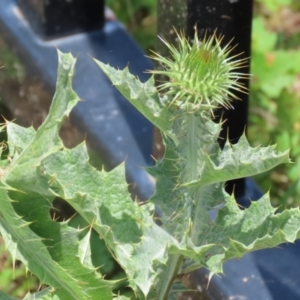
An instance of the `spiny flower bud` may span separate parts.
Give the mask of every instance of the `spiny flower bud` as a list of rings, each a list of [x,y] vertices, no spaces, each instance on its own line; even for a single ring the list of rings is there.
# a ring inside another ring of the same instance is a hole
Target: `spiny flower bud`
[[[218,107],[222,106],[228,109],[232,107],[230,103],[232,99],[239,99],[232,91],[236,90],[244,92],[248,90],[237,80],[240,78],[247,78],[250,76],[236,71],[245,66],[246,59],[234,60],[238,55],[231,57],[229,56],[233,48],[229,44],[223,48],[221,48],[222,37],[217,37],[216,34],[208,38],[205,37],[203,41],[199,41],[196,30],[192,46],[182,32],[181,34],[176,33],[178,40],[178,49],[161,38],[162,42],[170,49],[171,58],[166,58],[155,52],[151,58],[162,64],[163,70],[154,70],[149,72],[169,77],[169,81],[163,83],[158,86],[158,90],[162,93],[170,96],[169,105],[178,107],[193,112],[200,110],[207,110],[211,112]]]

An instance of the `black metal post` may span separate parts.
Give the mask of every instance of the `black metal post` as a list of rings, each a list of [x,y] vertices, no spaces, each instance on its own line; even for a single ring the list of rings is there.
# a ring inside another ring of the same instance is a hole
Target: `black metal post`
[[[186,27],[187,13],[187,5],[186,1],[180,0],[157,0],[157,19],[158,17],[157,25],[157,31],[158,35],[162,37],[170,43],[175,44],[175,40],[176,36],[174,29],[175,27],[177,31],[185,31]],[[169,52],[168,48],[159,40],[156,51],[157,51],[162,55],[167,56]]]
[[[40,35],[47,39],[55,37],[59,37],[77,33],[90,31],[102,28],[104,24],[104,0],[74,0],[70,1],[66,0],[19,0],[19,5],[33,28]]]
[[[232,55],[240,54],[239,59],[250,58],[251,36],[251,28],[253,0],[245,0],[241,1],[235,0],[224,1],[216,0],[187,0],[187,35],[191,38],[194,36],[195,26],[197,27],[200,38],[207,34],[208,36],[212,35],[215,31],[219,34],[224,36],[222,43],[225,47],[233,38],[232,46],[236,46],[233,51]],[[234,110],[223,110],[218,113],[219,117],[226,120],[219,141],[222,148],[223,145],[228,135],[231,143],[236,143],[245,130],[247,124],[248,106],[248,95],[244,93],[233,91],[242,101],[233,101]],[[231,193],[234,191],[236,197],[242,206],[250,206],[250,200],[244,197],[245,191],[245,179],[238,179],[227,183],[226,190]],[[239,71],[248,74],[250,73],[250,61],[247,66]],[[249,80],[239,79],[244,86],[249,87]]]

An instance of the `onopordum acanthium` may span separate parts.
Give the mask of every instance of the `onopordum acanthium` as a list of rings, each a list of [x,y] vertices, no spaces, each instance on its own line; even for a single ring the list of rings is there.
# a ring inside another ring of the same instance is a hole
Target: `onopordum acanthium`
[[[222,126],[211,121],[215,108],[221,105],[230,110],[235,89],[244,89],[237,81],[243,75],[234,71],[244,63],[230,56],[230,46],[221,48],[219,39],[214,36],[200,42],[196,35],[191,46],[184,36],[179,35],[179,48],[168,44],[172,58],[164,58],[154,53],[154,58],[164,64],[164,69],[152,73],[166,75],[170,79],[156,89],[153,76],[144,84],[128,72],[128,67],[121,71],[97,61],[98,65],[122,94],[147,118],[161,130],[165,146],[165,156],[155,166],[147,169],[156,179],[156,192],[143,206],[133,202],[128,192],[123,164],[108,172],[95,169],[88,164],[89,157],[84,143],[72,149],[65,149],[58,135],[61,123],[78,101],[78,97],[72,89],[72,78],[76,61],[71,54],[58,53],[59,63],[57,88],[49,114],[42,126],[36,131],[32,128],[23,128],[13,123],[7,123],[9,158],[1,160],[0,205],[0,232],[13,258],[20,260],[49,287],[27,299],[125,299],[127,297],[113,294],[113,282],[106,280],[98,266],[93,265],[89,240],[91,230],[76,229],[69,226],[70,221],[58,222],[50,218],[49,212],[53,199],[58,196],[66,200],[106,244],[110,251],[127,274],[129,285],[140,299],[171,299],[176,291],[176,280],[186,273],[201,267],[209,268],[211,274],[222,272],[222,263],[255,250],[275,246],[283,242],[292,242],[299,237],[300,215],[298,207],[275,214],[276,209],[271,206],[268,194],[245,210],[241,210],[233,197],[225,193],[224,184],[227,180],[255,175],[289,160],[287,152],[277,153],[273,146],[256,148],[250,148],[245,135],[233,146],[227,141],[221,151],[217,141]],[[163,214],[160,218],[162,226],[158,226],[153,219],[154,205],[159,206]],[[211,218],[211,211],[217,211],[217,218]],[[84,238],[78,237],[84,232]]]
[[[207,267],[212,274],[222,272],[222,263],[230,258],[239,257],[248,252],[275,245],[286,240],[290,241],[289,234],[296,238],[298,232],[289,232],[288,226],[291,222],[284,218],[289,214],[299,222],[299,210],[294,210],[275,215],[275,209],[271,206],[267,195],[246,210],[240,210],[233,197],[225,193],[224,184],[228,180],[250,176],[263,172],[283,162],[289,162],[288,153],[276,153],[274,147],[251,148],[244,134],[236,145],[231,145],[228,140],[221,151],[217,140],[221,129],[221,124],[216,124],[211,120],[217,107],[224,106],[227,110],[232,108],[231,101],[236,99],[235,90],[246,92],[246,88],[239,83],[239,78],[248,78],[247,74],[237,72],[246,62],[235,57],[230,57],[231,49],[230,44],[221,49],[221,40],[215,35],[200,42],[196,33],[192,44],[181,34],[177,34],[179,46],[173,46],[161,38],[170,51],[170,59],[155,53],[152,58],[162,64],[162,70],[150,71],[154,74],[163,75],[169,79],[161,84],[155,89],[153,76],[144,84],[129,74],[128,68],[118,71],[100,62],[96,62],[122,94],[161,131],[165,147],[165,153],[163,159],[156,162],[156,166],[147,169],[157,180],[155,193],[149,201],[160,207],[163,212],[161,219],[163,229],[175,238],[177,242],[168,246],[168,260],[165,267],[157,273],[158,279],[155,287],[157,299],[166,299],[172,288],[172,283],[178,274],[183,274],[203,266]],[[212,220],[209,213],[217,209],[217,218]],[[285,224],[281,223],[280,218],[287,220]]]

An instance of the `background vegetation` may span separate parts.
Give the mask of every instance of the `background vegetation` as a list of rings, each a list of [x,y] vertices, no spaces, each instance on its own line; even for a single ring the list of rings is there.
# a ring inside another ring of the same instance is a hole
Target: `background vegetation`
[[[282,208],[286,206],[299,206],[300,202],[300,104],[300,7],[299,1],[285,0],[270,0],[266,1],[258,0],[255,6],[255,16],[253,22],[251,71],[253,75],[250,92],[250,104],[248,134],[249,138],[253,145],[267,144],[277,142],[280,150],[291,148],[292,164],[280,166],[269,172],[254,178],[265,192],[270,189],[271,197],[275,205]]]
[[[252,145],[268,144],[276,142],[281,150],[291,148],[291,156],[294,164],[280,166],[270,172],[257,176],[255,179],[264,191],[270,190],[274,205],[281,207],[288,206],[299,206],[300,202],[300,50],[300,2],[296,0],[256,0],[254,9],[252,53],[251,67],[253,75],[251,84],[248,135]],[[120,21],[124,23],[127,28],[146,53],[155,48],[156,38],[156,0],[107,0],[106,4],[110,7]],[[17,264],[13,271],[12,262],[0,239],[0,290],[20,298],[28,291],[36,289],[39,284],[36,278],[29,276],[21,264]],[[1,63],[7,65],[0,76],[19,78],[23,77],[22,69],[15,59],[13,55],[2,55],[5,46],[0,43]],[[114,272],[115,264],[107,253],[106,273]],[[115,276],[122,276],[117,272]]]

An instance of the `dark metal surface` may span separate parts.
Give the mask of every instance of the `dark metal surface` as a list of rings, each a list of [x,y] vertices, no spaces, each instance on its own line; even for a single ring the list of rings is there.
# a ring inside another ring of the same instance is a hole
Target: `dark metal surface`
[[[46,39],[65,36],[76,33],[89,31],[102,28],[104,24],[104,0],[71,0],[73,1],[65,0],[19,0],[18,4],[24,14],[32,27],[39,35]]]

